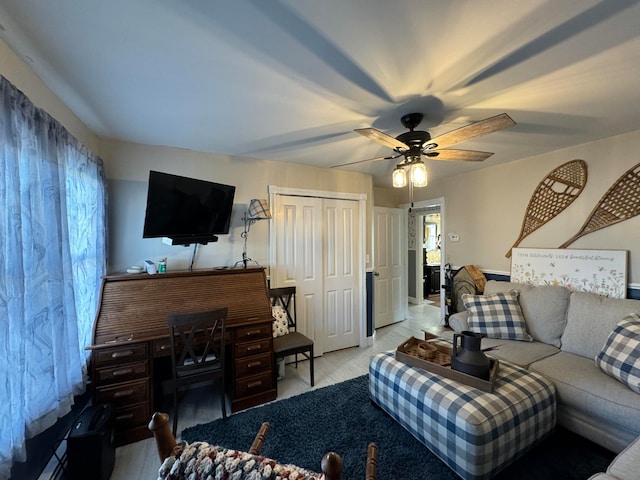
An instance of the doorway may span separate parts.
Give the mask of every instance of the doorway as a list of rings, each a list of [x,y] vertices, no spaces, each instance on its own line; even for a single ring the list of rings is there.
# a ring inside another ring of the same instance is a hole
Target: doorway
[[[374,207],[374,323],[375,329],[404,320],[407,316],[407,306],[406,299],[407,295],[406,258],[407,233],[405,217],[405,212],[400,208]]]
[[[446,262],[445,221],[445,201],[443,196],[435,199],[415,202],[411,210],[407,204],[402,206],[406,212],[409,238],[408,247],[408,259],[405,274],[409,284],[407,291],[407,304],[422,304],[426,299],[440,306],[441,321],[444,325],[445,314],[445,292],[441,287],[444,283],[444,266]]]

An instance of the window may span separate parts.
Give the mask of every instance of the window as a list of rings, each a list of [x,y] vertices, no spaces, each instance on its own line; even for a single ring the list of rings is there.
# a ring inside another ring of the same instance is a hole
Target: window
[[[106,191],[102,161],[84,147],[54,119],[31,103],[27,97],[4,78],[0,77],[0,266],[0,365],[4,366],[0,385],[0,478],[8,477],[13,460],[25,461],[25,439],[42,431],[70,410],[74,395],[84,391],[87,353],[84,349],[91,341],[91,332],[99,292],[100,278],[106,272]]]

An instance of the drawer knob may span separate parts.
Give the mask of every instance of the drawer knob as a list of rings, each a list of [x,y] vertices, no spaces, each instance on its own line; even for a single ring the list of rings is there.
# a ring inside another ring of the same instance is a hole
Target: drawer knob
[[[116,416],[115,420],[119,422],[122,421],[127,420],[131,420],[133,417],[133,413],[129,413],[127,414]]]
[[[114,370],[112,374],[114,376],[118,376],[127,375],[133,373],[134,370],[131,368],[123,368],[125,369]]]
[[[245,333],[245,336],[249,337],[250,336],[259,335],[261,332],[261,330],[250,330]]]
[[[258,350],[262,349],[262,345],[260,344],[254,344],[256,345],[251,345],[247,347],[246,348],[247,351],[251,351]]]
[[[262,362],[260,361],[252,361],[254,362],[249,362],[247,365],[248,368],[252,368],[261,366],[262,364]]]
[[[256,388],[262,386],[263,382],[260,380],[252,382],[251,382],[247,384],[247,388],[251,389]]]

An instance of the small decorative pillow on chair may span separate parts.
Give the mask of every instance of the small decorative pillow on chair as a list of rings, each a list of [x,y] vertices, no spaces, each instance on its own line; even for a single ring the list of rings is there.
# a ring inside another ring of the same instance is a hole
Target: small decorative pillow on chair
[[[601,351],[595,358],[595,363],[602,371],[628,386],[633,391],[640,393],[640,317],[634,313],[629,315],[619,322],[612,332],[609,335]]]
[[[471,331],[485,334],[489,338],[528,341],[532,341],[532,337],[527,333],[526,324],[518,299],[518,290],[512,290],[508,292],[485,295],[462,294],[462,299],[465,308],[468,312],[468,326]]]
[[[287,314],[284,308],[279,305],[275,305],[277,306],[272,306],[272,315],[274,319],[272,324],[273,338],[285,335],[289,333]]]

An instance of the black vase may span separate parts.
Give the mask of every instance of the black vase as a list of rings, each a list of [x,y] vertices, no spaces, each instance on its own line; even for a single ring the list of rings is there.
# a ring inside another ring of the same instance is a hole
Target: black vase
[[[490,359],[481,351],[481,339],[486,335],[469,331],[464,331],[459,334],[454,334],[451,367],[453,369],[485,380],[489,380],[490,372]],[[462,342],[459,344],[459,338]]]

